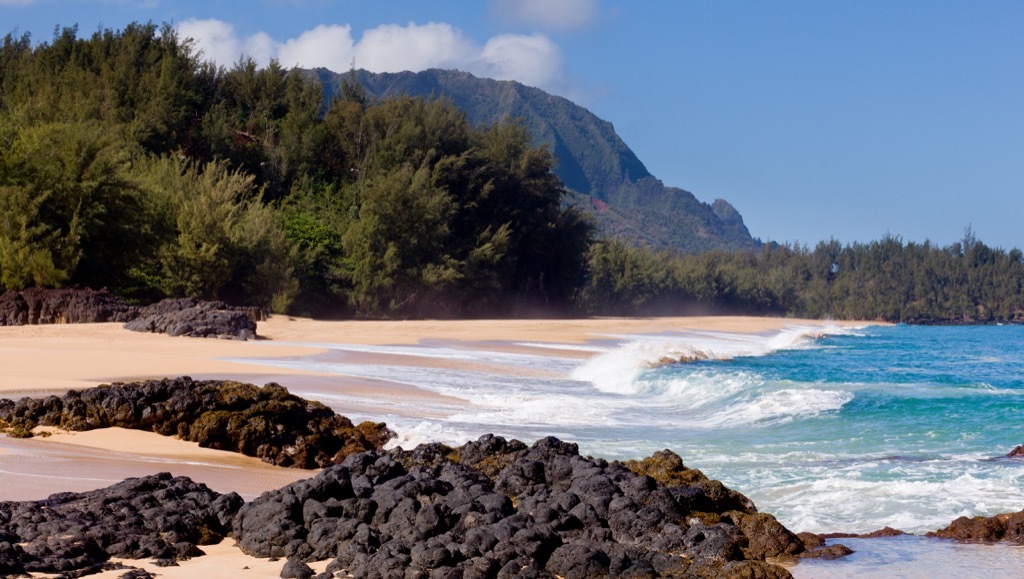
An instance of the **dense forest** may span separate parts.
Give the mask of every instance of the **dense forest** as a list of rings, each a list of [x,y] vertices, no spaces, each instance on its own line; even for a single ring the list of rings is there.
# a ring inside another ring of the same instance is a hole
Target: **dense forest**
[[[300,315],[374,317],[739,313],[930,322],[1024,321],[1024,261],[1021,251],[989,248],[969,234],[949,248],[906,242],[892,236],[867,244],[819,243],[815,248],[770,244],[757,249],[693,254],[654,250],[596,236],[591,219],[569,204],[567,189],[552,171],[557,161],[550,150],[532,146],[529,132],[515,119],[479,127],[449,101],[399,96],[371,99],[353,75],[329,101],[314,74],[243,60],[228,69],[208,64],[167,25],[136,24],[119,31],[101,30],[84,39],[75,28],[57,29],[51,41],[33,44],[29,36],[6,35],[0,48],[0,289],[75,286],[107,288],[140,303],[171,295],[216,298]]]
[[[1024,252],[990,248],[975,238],[969,227],[961,241],[944,248],[926,243],[906,243],[891,234],[879,241],[844,245],[834,240],[818,243],[812,250],[805,246],[772,244],[755,251],[709,252],[693,255],[649,251],[610,240],[595,242],[588,253],[588,278],[576,301],[584,311],[624,315],[682,313],[736,313],[917,323],[965,323],[1024,322]]]

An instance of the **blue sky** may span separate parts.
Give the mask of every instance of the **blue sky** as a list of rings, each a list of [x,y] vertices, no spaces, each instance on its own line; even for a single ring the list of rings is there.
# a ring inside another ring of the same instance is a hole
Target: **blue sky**
[[[944,246],[959,239],[968,225],[985,243],[1006,248],[1024,245],[1024,1],[1006,0],[978,2],[934,0],[716,1],[660,0],[253,0],[249,2],[145,0],[0,0],[0,31],[30,32],[35,41],[49,40],[55,25],[79,25],[82,35],[136,21],[171,22],[222,64],[229,65],[244,51],[262,62],[274,56],[284,64],[348,69],[350,65],[380,71],[436,67],[459,68],[483,76],[518,80],[570,98],[611,122],[652,173],[669,185],[685,188],[704,201],[725,198],[740,210],[752,234],[764,240],[813,244],[820,240],[869,241],[890,233],[909,241],[930,240]]]

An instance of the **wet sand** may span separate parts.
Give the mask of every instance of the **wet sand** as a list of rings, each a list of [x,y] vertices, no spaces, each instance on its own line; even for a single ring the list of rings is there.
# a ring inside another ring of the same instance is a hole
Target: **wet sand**
[[[109,486],[129,477],[139,477],[166,471],[178,476],[187,476],[221,493],[235,491],[248,501],[264,492],[315,475],[317,471],[276,467],[236,453],[200,448],[198,444],[147,432],[111,428],[85,432],[62,433],[25,439],[0,438],[0,475],[3,479],[0,500],[38,500],[58,492],[82,492]]]
[[[466,362],[420,356],[341,352],[324,347],[331,344],[410,345],[442,341],[446,344],[518,352],[542,349],[545,354],[579,358],[594,355],[583,346],[589,341],[620,339],[623,335],[695,330],[760,333],[795,326],[822,326],[832,322],[754,317],[618,318],[558,320],[382,321],[319,321],[276,316],[257,325],[261,340],[247,342],[211,339],[183,338],[127,331],[118,324],[94,324],[0,327],[0,397],[44,396],[106,383],[188,375],[198,379],[231,379],[259,384],[274,382],[307,393],[345,392],[355,397],[386,401],[394,413],[419,417],[434,401],[457,406],[461,400],[392,381],[353,378],[295,368],[260,366],[257,361],[264,358],[309,359],[357,356],[360,363],[433,367],[442,366],[466,368]],[[105,486],[128,477],[163,471],[187,475],[222,492],[232,490],[251,496],[310,474],[265,465],[257,460],[136,431],[93,432],[20,440],[0,437],[0,468],[5,484],[0,487],[0,500],[40,499],[55,492],[88,490]],[[471,369],[501,370],[496,365]],[[360,412],[355,406],[344,411]]]
[[[346,377],[298,369],[261,366],[246,359],[285,358],[304,359],[339,356],[327,344],[412,345],[440,341],[451,347],[459,344],[508,352],[542,351],[546,355],[584,358],[594,354],[584,346],[589,341],[621,340],[624,335],[697,330],[731,332],[764,333],[794,326],[824,326],[832,322],[750,317],[618,318],[570,320],[376,321],[325,322],[277,316],[258,325],[260,340],[248,342],[170,337],[126,331],[118,324],[0,327],[0,397],[55,394],[105,383],[188,375],[198,379],[230,379],[262,384],[273,381],[304,392],[337,391],[388,400],[399,414],[416,415],[433,400],[458,405],[459,400],[394,382]],[[80,433],[61,433],[24,440],[0,437],[0,500],[36,500],[57,492],[94,490],[131,477],[166,471],[202,482],[218,492],[236,491],[247,499],[316,473],[276,467],[232,453],[200,448],[195,444],[144,432],[107,429]],[[282,563],[262,561],[245,556],[228,542],[204,549],[208,554],[175,568],[150,568],[165,577],[207,576],[278,577]],[[358,353],[360,363],[415,366],[465,368],[465,362],[425,357]],[[484,363],[478,370],[493,371],[498,368]],[[127,564],[143,567],[141,561]]]

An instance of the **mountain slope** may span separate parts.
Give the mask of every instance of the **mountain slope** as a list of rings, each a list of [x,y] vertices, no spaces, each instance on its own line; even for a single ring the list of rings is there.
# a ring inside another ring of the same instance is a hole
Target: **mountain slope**
[[[685,190],[666,186],[654,177],[616,133],[612,125],[568,100],[516,82],[484,79],[459,71],[433,69],[417,73],[372,73],[356,70],[356,78],[370,96],[378,98],[402,94],[432,98],[444,97],[463,110],[472,124],[490,124],[507,119],[521,119],[532,133],[535,142],[548,144],[558,159],[557,173],[568,188],[575,192],[574,201],[592,210],[602,231],[631,243],[690,252],[751,247],[756,246],[738,212],[725,200],[717,200],[712,204],[703,203]],[[318,68],[315,73],[322,83],[328,98],[340,92],[340,87],[349,76]]]

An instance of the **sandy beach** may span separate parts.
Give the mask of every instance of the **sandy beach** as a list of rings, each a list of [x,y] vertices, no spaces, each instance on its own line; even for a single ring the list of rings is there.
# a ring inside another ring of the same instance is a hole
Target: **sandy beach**
[[[183,375],[197,377],[214,375],[258,382],[271,376],[259,366],[225,360],[252,357],[297,357],[320,353],[324,349],[302,344],[331,343],[376,345],[387,344],[415,344],[427,340],[481,342],[583,344],[588,341],[630,334],[693,330],[751,333],[776,331],[785,327],[836,324],[812,320],[754,317],[611,318],[556,320],[378,321],[324,321],[276,316],[259,323],[258,334],[263,339],[252,342],[183,338],[126,331],[118,324],[90,324],[0,327],[0,392],[6,396],[89,387],[110,382]],[[316,376],[317,372],[277,370],[273,374]]]
[[[401,384],[341,377],[300,369],[261,366],[246,359],[285,358],[297,359],[325,354],[328,350],[318,344],[410,345],[439,340],[507,351],[558,346],[562,356],[579,358],[593,355],[583,346],[589,341],[619,339],[626,335],[686,331],[717,331],[737,333],[767,333],[794,326],[823,326],[834,322],[755,317],[619,318],[564,320],[379,321],[326,322],[277,316],[259,324],[260,340],[248,342],[173,337],[130,332],[115,324],[0,327],[0,397],[15,398],[26,395],[56,394],[109,382],[180,376],[231,379],[261,384],[274,380],[287,387],[300,382],[315,390],[318,383],[393,399],[406,412],[415,412],[422,402],[440,395]],[[0,500],[39,500],[54,492],[99,489],[128,477],[167,471],[203,482],[218,492],[237,491],[246,499],[316,473],[270,466],[253,459],[143,432],[113,429],[78,433],[59,433],[23,440],[0,437],[0,471],[4,479]],[[162,575],[277,577],[282,563],[253,562],[229,545],[203,549],[212,554],[174,569],[159,569]],[[439,359],[367,354],[362,363],[423,365],[460,364]],[[237,572],[248,565],[244,575]]]

